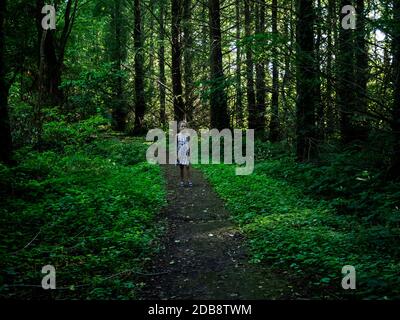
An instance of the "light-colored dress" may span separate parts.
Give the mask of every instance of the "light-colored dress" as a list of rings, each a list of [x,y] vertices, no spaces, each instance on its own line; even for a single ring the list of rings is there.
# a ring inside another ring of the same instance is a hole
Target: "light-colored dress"
[[[189,144],[190,138],[189,136],[182,133],[177,134],[177,164],[180,165],[189,165],[190,161],[189,160],[190,152],[190,148]]]

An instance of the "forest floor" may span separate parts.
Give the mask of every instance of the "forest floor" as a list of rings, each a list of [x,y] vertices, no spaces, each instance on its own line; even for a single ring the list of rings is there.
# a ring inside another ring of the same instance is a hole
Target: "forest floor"
[[[167,197],[168,203],[163,212],[161,218],[165,224],[166,230],[165,236],[162,240],[160,254],[154,259],[148,273],[153,275],[143,280],[146,284],[141,295],[143,299],[220,299],[224,300],[235,299],[287,299],[300,298],[299,293],[294,293],[285,273],[279,274],[263,266],[249,262],[248,250],[244,238],[236,224],[230,220],[230,215],[219,198],[200,171],[192,168],[192,179],[194,184],[192,188],[179,186],[179,171],[176,166],[166,165],[163,169],[167,183]]]
[[[257,160],[254,173],[248,176],[236,176],[234,165],[200,165],[193,169],[193,188],[179,188],[179,169],[174,166],[156,166],[148,164],[145,157],[148,144],[141,138],[133,138],[107,131],[103,118],[97,117],[65,126],[52,121],[47,128],[45,150],[37,151],[23,148],[17,151],[18,164],[15,168],[0,167],[0,298],[35,299],[269,299],[400,299],[398,247],[390,245],[398,235],[398,184],[382,187],[373,170],[365,171],[363,163],[365,153],[329,158],[324,166],[297,164],[284,146],[257,142]],[[47,264],[57,267],[57,287],[64,289],[44,291],[41,286],[42,277],[41,268]],[[342,287],[342,269],[344,265],[357,266],[357,291],[345,291]]]

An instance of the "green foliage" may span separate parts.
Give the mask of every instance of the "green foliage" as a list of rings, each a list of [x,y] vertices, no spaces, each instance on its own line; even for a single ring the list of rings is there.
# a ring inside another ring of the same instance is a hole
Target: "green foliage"
[[[60,299],[133,299],[141,285],[137,272],[141,271],[149,257],[158,248],[155,242],[160,232],[154,223],[157,214],[165,202],[164,182],[159,167],[143,163],[145,146],[144,142],[138,139],[124,140],[103,137],[85,145],[88,136],[99,133],[93,130],[102,122],[98,117],[71,125],[53,122],[46,124],[46,138],[53,149],[43,152],[20,150],[18,155],[19,165],[12,170],[0,165],[0,184],[12,184],[13,194],[1,194],[0,237],[0,258],[1,264],[0,297],[31,298],[33,293],[36,298],[49,297]],[[57,273],[57,287],[62,289],[50,293],[40,289],[25,287],[26,285],[41,286],[41,267],[49,264],[55,266]],[[63,147],[63,153],[58,153],[58,146]]]
[[[25,102],[14,102],[13,99],[10,99],[10,119],[12,126],[12,137],[14,145],[18,147],[24,145],[33,143],[33,137],[34,139],[33,130],[33,121],[32,123],[33,115],[33,107]]]
[[[366,163],[359,161],[345,167],[344,162],[349,162],[349,154],[337,154],[328,165],[296,164],[291,156],[284,152],[284,146],[256,142],[257,163],[254,174],[249,176],[235,176],[234,167],[225,165],[199,166],[208,178],[233,214],[233,218],[241,225],[248,238],[252,253],[252,261],[256,263],[267,262],[279,270],[291,270],[290,275],[315,292],[315,298],[326,296],[331,298],[346,297],[352,295],[341,288],[342,266],[351,265],[356,266],[358,290],[354,293],[358,297],[372,299],[400,298],[400,281],[398,277],[399,253],[393,241],[400,236],[398,208],[392,207],[398,198],[398,186],[389,186],[379,191],[372,189],[376,184],[368,183],[369,179],[376,179],[372,173],[368,174],[358,170]],[[372,224],[368,217],[375,212],[380,216],[382,224]],[[362,156],[353,153],[353,161]],[[362,201],[363,194],[367,205]],[[360,208],[364,208],[364,215]]]
[[[13,179],[12,171],[5,165],[2,163],[0,163],[0,193],[4,192],[7,190],[8,190],[12,183]]]
[[[85,148],[86,152],[91,153],[89,154],[105,157],[117,163],[124,165],[134,165],[138,163],[146,161],[146,157],[147,145],[143,143],[142,139],[135,139],[133,138],[127,142],[117,143],[110,140],[96,141]]]
[[[349,148],[344,151],[337,150],[321,153],[320,162],[315,164],[311,163],[296,163],[294,157],[284,151],[284,145],[271,145],[258,142],[256,146],[256,160],[270,160],[257,164],[257,171],[272,177],[288,181],[298,186],[310,196],[327,200],[332,207],[336,209],[339,214],[355,214],[367,222],[384,224],[391,220],[398,224],[400,200],[400,189],[398,183],[386,182],[382,173],[382,168],[377,164],[385,162],[383,157],[369,149],[361,150]]]
[[[78,114],[85,118],[91,116],[101,113],[107,115],[109,111],[104,108],[106,104],[111,110],[116,102],[114,97],[115,93],[115,83],[120,77],[124,83],[126,80],[126,72],[113,70],[113,63],[104,63],[94,70],[83,71],[73,79],[63,81],[61,88],[67,92],[68,97],[66,104]]]
[[[250,47],[255,54],[255,61],[265,61],[269,59],[273,58],[271,53],[273,49],[278,50],[283,50],[287,49],[288,42],[291,40],[286,36],[279,34],[275,34],[272,32],[265,32],[261,33],[256,33],[252,35],[245,37],[237,42],[237,46],[245,48]]]
[[[44,124],[43,128],[42,147],[46,149],[52,149],[60,151],[64,150],[66,146],[71,145],[75,148],[76,146],[80,147],[90,141],[95,139],[100,127],[108,124],[107,120],[100,116],[95,116],[86,120],[70,124],[64,120],[58,121],[51,121]]]

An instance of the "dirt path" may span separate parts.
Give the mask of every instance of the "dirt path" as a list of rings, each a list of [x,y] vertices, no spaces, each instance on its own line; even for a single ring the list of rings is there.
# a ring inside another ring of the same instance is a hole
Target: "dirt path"
[[[199,171],[193,169],[193,188],[179,187],[179,171],[175,166],[164,166],[163,170],[167,180],[168,200],[168,205],[164,213],[167,230],[167,235],[163,242],[163,249],[158,258],[155,259],[148,273],[160,273],[159,275],[146,277],[145,281],[146,285],[142,294],[144,299],[227,299],[284,299],[289,297],[291,289],[282,277],[258,266],[248,263],[247,251],[244,240],[234,223],[229,220],[229,215],[222,202]]]

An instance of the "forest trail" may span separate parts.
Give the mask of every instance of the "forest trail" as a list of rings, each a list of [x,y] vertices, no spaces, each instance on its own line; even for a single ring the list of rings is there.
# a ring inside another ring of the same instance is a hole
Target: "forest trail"
[[[258,265],[250,264],[245,242],[237,227],[229,218],[229,213],[200,171],[192,169],[192,178],[194,187],[179,187],[179,176],[178,167],[167,165],[163,169],[167,182],[167,190],[168,204],[160,218],[165,219],[167,231],[162,243],[162,251],[153,261],[149,273],[158,275],[147,277],[143,280],[146,284],[142,293],[142,299],[197,299],[201,300],[212,299],[228,300],[233,299],[290,299],[294,292],[282,276],[272,272]]]

